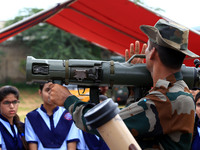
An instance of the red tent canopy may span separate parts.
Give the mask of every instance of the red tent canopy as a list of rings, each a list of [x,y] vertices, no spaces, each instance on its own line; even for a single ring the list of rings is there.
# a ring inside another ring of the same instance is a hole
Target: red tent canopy
[[[0,42],[4,41],[8,38],[15,35],[20,32],[27,29],[40,22],[46,22],[86,40],[101,46],[109,50],[117,53],[124,56],[124,50],[129,48],[130,43],[135,42],[136,39],[142,42],[142,43],[147,42],[147,36],[140,31],[139,26],[143,24],[153,25],[161,18],[168,19],[161,16],[141,6],[137,5],[132,2],[128,0],[94,0],[69,0],[61,4],[48,10],[43,11],[22,21],[0,31]],[[189,37],[189,49],[196,53],[200,55],[198,43],[200,40],[200,36],[197,32],[190,30]],[[190,66],[193,66],[193,60],[185,60],[184,63]]]

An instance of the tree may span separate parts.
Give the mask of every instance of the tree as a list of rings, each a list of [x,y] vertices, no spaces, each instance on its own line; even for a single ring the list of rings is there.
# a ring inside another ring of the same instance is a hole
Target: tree
[[[33,56],[37,58],[47,58],[64,59],[68,59],[72,58],[77,59],[100,59],[101,48],[94,45],[77,37],[70,34],[60,29],[45,23],[43,23],[33,27],[22,34],[28,39],[24,40],[27,46],[31,47],[32,53]]]
[[[20,41],[27,45],[31,50],[31,55],[37,58],[66,59],[72,59],[70,58],[79,59],[101,59],[101,52],[105,50],[97,46],[68,33],[58,28],[53,26],[46,23],[41,23],[39,24],[26,30],[19,34],[14,37],[14,41]],[[6,23],[6,26],[10,25],[24,18],[32,15],[37,12],[41,11],[41,9],[31,8],[27,8],[19,12],[20,15],[11,20]]]

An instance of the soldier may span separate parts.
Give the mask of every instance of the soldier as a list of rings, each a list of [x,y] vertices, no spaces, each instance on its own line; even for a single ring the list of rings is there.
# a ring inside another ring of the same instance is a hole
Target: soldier
[[[192,137],[194,121],[195,105],[194,107],[193,97],[183,79],[183,77],[180,71],[183,61],[186,55],[195,58],[199,56],[188,50],[188,36],[189,30],[182,26],[162,19],[159,19],[155,26],[143,25],[140,28],[149,38],[145,52],[146,58],[146,65],[153,79],[153,87],[145,97],[134,103],[133,103],[121,110],[119,114],[128,128],[139,144],[142,149],[190,149]],[[51,84],[50,99],[55,104],[63,106],[71,113],[76,124],[80,129],[90,131],[85,124],[85,120],[83,116],[92,106],[82,102],[76,97],[71,94],[68,90],[57,84]]]

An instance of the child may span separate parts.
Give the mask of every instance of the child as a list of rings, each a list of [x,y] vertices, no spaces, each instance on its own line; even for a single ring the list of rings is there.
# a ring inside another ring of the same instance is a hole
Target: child
[[[0,146],[2,150],[23,150],[27,149],[27,148],[24,136],[24,124],[20,122],[17,112],[19,104],[19,92],[17,88],[13,86],[4,86],[0,88]]]
[[[192,147],[191,149],[194,150],[199,150],[200,148],[200,92],[198,93],[197,93],[195,98],[196,110],[196,114],[194,128],[193,138]]]
[[[49,101],[49,95],[48,93],[50,89],[49,87],[52,83],[50,82],[48,83],[42,84],[40,85],[39,94],[41,97],[43,101],[43,103],[40,108],[38,108],[27,114],[25,121],[25,137],[28,143],[30,150],[35,149],[33,150],[40,149],[38,150],[53,149],[58,150],[62,149],[69,150],[76,150],[77,144],[78,141],[79,143],[79,130],[73,123],[72,117],[63,107],[59,107],[55,105]]]

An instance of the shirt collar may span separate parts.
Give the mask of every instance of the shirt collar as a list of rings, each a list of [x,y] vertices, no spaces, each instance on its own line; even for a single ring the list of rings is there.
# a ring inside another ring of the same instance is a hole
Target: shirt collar
[[[183,76],[181,72],[177,72],[171,75],[175,75],[174,76],[176,79],[176,81],[181,80],[183,80]]]
[[[172,84],[179,80],[182,80],[183,78],[182,73],[181,72],[177,72],[168,76],[164,79],[159,79],[156,84],[156,87],[165,86],[163,87],[167,88]]]
[[[9,123],[10,125],[10,123],[7,118],[6,118],[1,114],[0,113],[0,118],[5,121]],[[13,123],[14,125],[16,123],[14,118]]]
[[[200,127],[200,119],[198,119],[197,124],[198,127]]]
[[[171,82],[171,83],[175,83],[176,81],[184,79],[183,78],[182,73],[181,72],[177,72],[175,73],[170,75],[165,78],[165,80]]]
[[[42,103],[40,108],[43,112],[47,113],[45,108],[44,107]],[[60,108],[57,106],[56,106],[53,111],[53,115],[58,109]]]
[[[9,122],[7,118],[6,118],[2,115],[0,113],[0,118],[5,121],[8,122]]]

